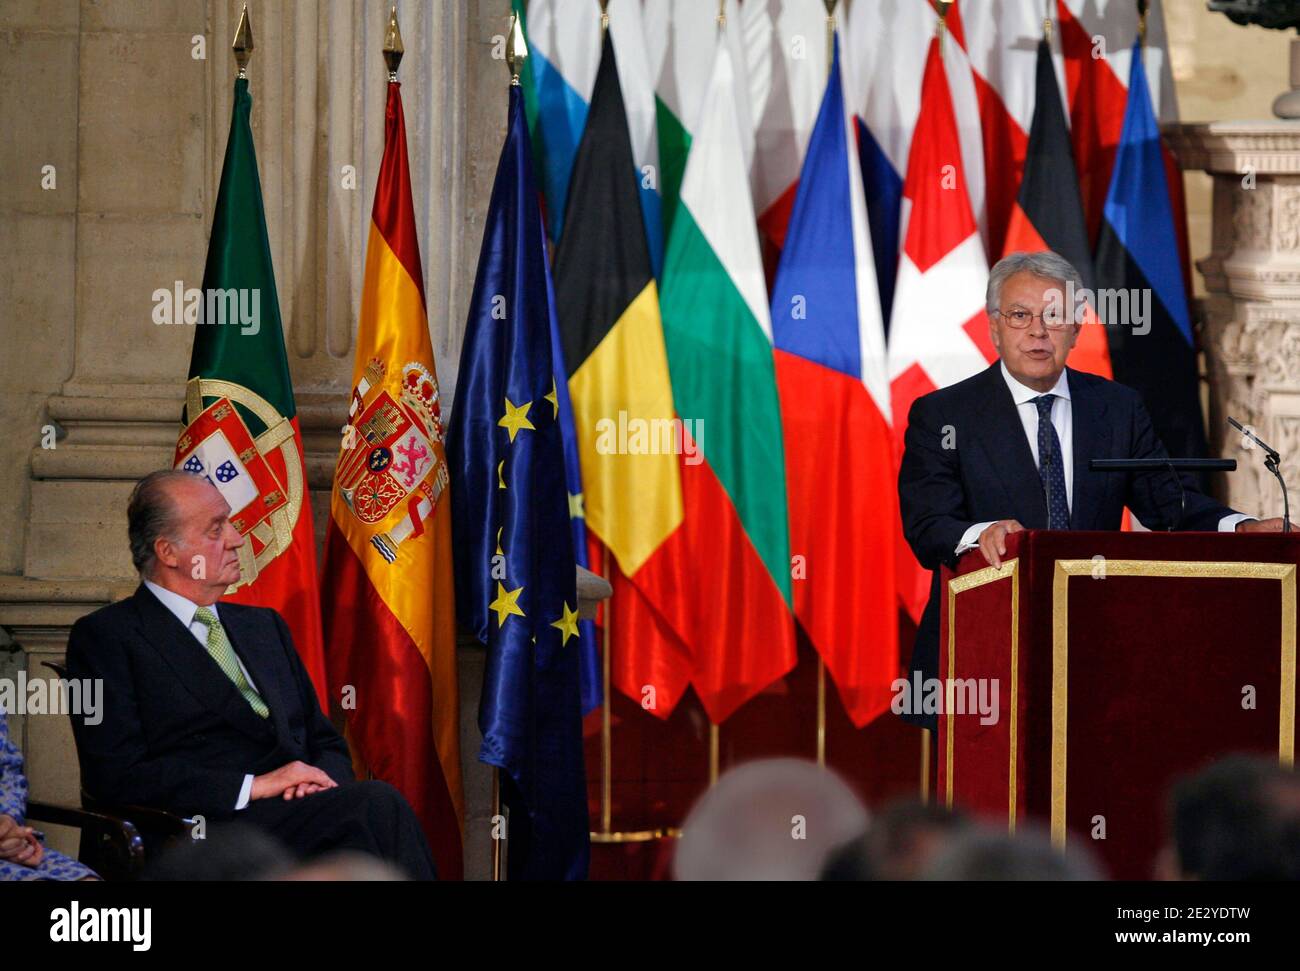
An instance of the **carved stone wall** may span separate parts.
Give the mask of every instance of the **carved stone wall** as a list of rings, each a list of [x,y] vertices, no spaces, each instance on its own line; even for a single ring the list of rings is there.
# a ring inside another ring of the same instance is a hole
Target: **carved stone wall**
[[[1292,489],[1300,482],[1300,303],[1300,122],[1235,123],[1215,122],[1171,127],[1166,133],[1183,169],[1206,170],[1213,179],[1211,254],[1196,263],[1204,278],[1207,295],[1203,303],[1203,339],[1210,377],[1209,434],[1214,453],[1239,460],[1238,472],[1225,477],[1225,499],[1237,509],[1259,515],[1280,515],[1283,503],[1276,481],[1264,467],[1261,453],[1225,424],[1229,415],[1248,425],[1283,455],[1283,474]]]

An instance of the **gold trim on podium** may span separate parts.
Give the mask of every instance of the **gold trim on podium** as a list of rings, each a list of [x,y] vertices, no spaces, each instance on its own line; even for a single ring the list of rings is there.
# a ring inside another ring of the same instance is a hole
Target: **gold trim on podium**
[[[618,844],[650,842],[664,838],[670,834],[664,829],[655,829],[642,831],[593,831],[589,832],[590,842],[598,844]]]
[[[1296,665],[1296,566],[1288,563],[1104,559],[1105,576],[1169,577],[1187,579],[1260,579],[1281,581],[1281,641],[1279,727],[1279,761],[1288,768],[1294,764]],[[1068,701],[1068,581],[1071,576],[1091,575],[1097,564],[1091,559],[1064,559],[1056,561],[1053,579],[1052,619],[1052,738],[1050,831],[1053,843],[1063,848],[1066,838],[1066,790]]]
[[[1011,653],[1011,696],[1010,700],[1008,824],[1010,832],[1015,830],[1017,807],[1016,781],[1017,771],[1019,616],[1019,557],[1004,561],[999,568],[987,567],[952,579],[948,585],[948,655],[947,686],[955,682],[955,663],[956,597],[960,593],[1009,577],[1011,584],[1011,616],[1010,631]],[[954,713],[948,704],[945,739],[945,806],[951,809],[953,802],[954,746],[953,737]],[[946,703],[948,693],[946,689],[943,695]]]

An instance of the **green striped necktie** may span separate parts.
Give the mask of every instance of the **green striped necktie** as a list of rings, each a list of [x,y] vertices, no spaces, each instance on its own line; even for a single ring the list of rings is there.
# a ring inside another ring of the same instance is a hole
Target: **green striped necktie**
[[[198,608],[195,614],[195,620],[205,625],[208,630],[206,646],[210,655],[234,684],[258,715],[264,718],[269,716],[269,709],[264,701],[250,684],[240,667],[237,657],[223,627],[212,609],[206,606]]]

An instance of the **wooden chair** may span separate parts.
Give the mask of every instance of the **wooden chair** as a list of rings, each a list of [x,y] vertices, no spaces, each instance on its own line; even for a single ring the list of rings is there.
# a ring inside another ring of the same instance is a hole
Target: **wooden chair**
[[[81,832],[78,860],[95,870],[106,880],[137,880],[143,872],[147,854],[154,854],[169,842],[183,837],[193,839],[197,820],[156,808],[134,805],[111,805],[95,799],[82,788],[81,809],[36,801],[29,801],[26,819],[79,828]],[[56,673],[60,679],[67,680],[67,669],[62,663],[47,661],[42,663]]]

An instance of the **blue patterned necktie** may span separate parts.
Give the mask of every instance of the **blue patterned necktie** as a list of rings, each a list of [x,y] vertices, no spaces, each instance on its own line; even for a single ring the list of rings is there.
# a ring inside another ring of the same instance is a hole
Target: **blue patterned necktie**
[[[1038,411],[1038,441],[1039,472],[1045,493],[1049,519],[1048,528],[1055,530],[1069,529],[1069,514],[1060,442],[1051,419],[1051,411],[1056,395],[1046,394],[1032,399]]]

